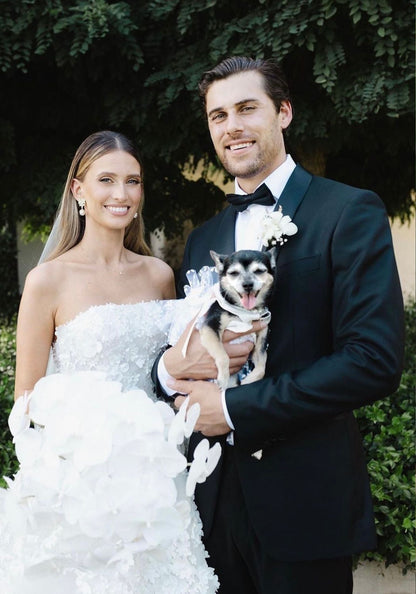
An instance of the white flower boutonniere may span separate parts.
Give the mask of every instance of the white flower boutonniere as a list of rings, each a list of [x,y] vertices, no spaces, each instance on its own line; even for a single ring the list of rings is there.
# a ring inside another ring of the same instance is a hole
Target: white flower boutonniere
[[[283,214],[281,205],[279,209],[265,215],[262,225],[263,231],[261,238],[262,245],[269,249],[278,244],[283,245],[287,240],[287,236],[291,236],[297,233],[298,227],[294,224],[289,216]]]

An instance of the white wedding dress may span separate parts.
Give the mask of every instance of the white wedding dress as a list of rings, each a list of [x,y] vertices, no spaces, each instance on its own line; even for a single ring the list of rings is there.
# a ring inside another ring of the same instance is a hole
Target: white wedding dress
[[[153,301],[127,305],[108,304],[91,307],[57,329],[53,355],[58,372],[41,379],[29,397],[30,425],[27,416],[14,438],[20,466],[17,474],[8,480],[8,489],[0,489],[0,593],[8,594],[213,594],[218,588],[217,578],[207,564],[207,555],[201,542],[202,528],[192,497],[186,494],[186,461],[177,444],[183,439],[170,429],[176,417],[168,404],[155,401],[150,374],[151,368],[161,346],[167,342],[171,320],[184,315],[183,301]]]

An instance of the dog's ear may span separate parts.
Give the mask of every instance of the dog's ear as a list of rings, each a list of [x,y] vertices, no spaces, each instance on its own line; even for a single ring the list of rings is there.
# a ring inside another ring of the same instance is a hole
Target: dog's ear
[[[269,250],[266,250],[266,252],[269,256],[270,260],[270,264],[273,271],[275,270],[277,259],[277,249],[275,245],[274,247]]]
[[[218,273],[221,274],[223,270],[223,264],[224,260],[228,256],[219,254],[212,250],[210,250],[210,254],[212,258],[215,263],[215,266]]]

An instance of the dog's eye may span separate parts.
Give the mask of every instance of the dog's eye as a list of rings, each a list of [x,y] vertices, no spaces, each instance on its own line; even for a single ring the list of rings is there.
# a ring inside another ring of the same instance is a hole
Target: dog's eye
[[[229,271],[227,274],[228,276],[235,277],[239,276],[239,271]]]
[[[253,272],[255,273],[253,274],[260,275],[266,272],[265,269],[256,269]]]

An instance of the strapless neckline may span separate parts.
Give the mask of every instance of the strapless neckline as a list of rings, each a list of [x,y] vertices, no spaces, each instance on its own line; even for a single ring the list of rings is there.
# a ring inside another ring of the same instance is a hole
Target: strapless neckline
[[[128,308],[147,305],[151,304],[175,302],[175,300],[151,299],[153,300],[148,300],[131,303],[123,303],[107,302],[103,304],[95,304],[87,307],[86,309],[82,310],[76,314],[70,319],[54,327],[56,331],[61,328],[67,326],[86,315],[92,310],[106,309],[111,308]]]

